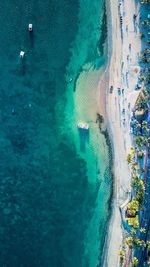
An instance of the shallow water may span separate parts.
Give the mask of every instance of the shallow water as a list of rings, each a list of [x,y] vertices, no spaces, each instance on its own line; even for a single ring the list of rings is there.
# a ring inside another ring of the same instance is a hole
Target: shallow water
[[[86,152],[80,149],[80,139],[75,125],[80,116],[80,112],[76,107],[77,95],[73,93],[77,86],[76,82],[85,63],[92,62],[96,67],[102,65],[105,60],[99,53],[100,23],[103,6],[101,1],[94,0],[92,6],[90,1],[79,0],[81,1],[67,0],[60,1],[52,0],[28,0],[24,1],[18,0],[8,0],[0,3],[0,53],[0,121],[0,146],[1,150],[0,167],[0,266],[15,267],[62,267],[75,267],[85,266],[94,267],[100,262],[104,237],[104,232],[109,213],[109,199],[111,192],[111,178],[109,152],[104,136],[100,134],[98,128],[91,128],[89,141]],[[29,34],[27,27],[29,23],[33,23],[33,33]],[[21,50],[25,51],[25,58],[21,62],[19,55]],[[67,82],[71,75],[72,83]],[[102,160],[105,154],[105,161]]]

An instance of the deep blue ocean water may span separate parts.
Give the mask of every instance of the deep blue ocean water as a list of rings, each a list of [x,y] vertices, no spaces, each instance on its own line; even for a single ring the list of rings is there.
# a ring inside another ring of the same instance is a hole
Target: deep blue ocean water
[[[66,77],[76,35],[79,31],[80,26],[88,19],[83,12],[83,21],[81,21],[83,7],[93,14],[93,24],[96,17],[96,27],[95,40],[91,41],[87,34],[92,28],[87,28],[86,36],[81,36],[81,45],[84,51],[84,42],[91,48],[86,54],[82,53],[72,76],[75,80],[84,62],[98,60],[97,47],[100,46],[100,27],[98,23],[99,13],[105,11],[94,7],[103,7],[103,1],[95,0],[87,5],[85,0],[25,0],[9,0],[0,2],[0,125],[0,149],[1,153],[0,160],[0,267],[92,267],[88,260],[89,255],[85,252],[85,234],[93,213],[100,185],[98,181],[92,185],[88,182],[87,163],[77,152],[74,144],[67,140],[67,133],[65,136],[64,115],[64,108],[66,104]],[[106,208],[106,217],[102,218],[99,230],[101,240],[99,244],[103,243],[105,235],[104,231],[108,216],[109,203],[103,203],[103,198],[101,202]],[[111,170],[107,168],[105,175],[108,198],[111,193]],[[33,33],[28,33],[28,23],[33,23]],[[25,58],[20,61],[19,54],[21,50],[25,51]],[[99,245],[99,259],[94,260],[100,262],[103,245]],[[89,240],[88,249],[92,251],[92,245]]]

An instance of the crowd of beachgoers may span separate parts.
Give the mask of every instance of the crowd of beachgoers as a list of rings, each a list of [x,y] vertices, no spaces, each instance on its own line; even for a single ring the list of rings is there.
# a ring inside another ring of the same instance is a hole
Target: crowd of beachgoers
[[[150,0],[117,0],[115,1],[109,1],[108,5],[111,11],[112,52],[109,67],[109,86],[107,94],[107,111],[111,135],[113,140],[114,150],[114,172],[115,176],[114,187],[114,196],[112,217],[110,223],[107,244],[107,250],[104,262],[104,266],[121,266],[125,267],[130,266],[150,266],[150,234],[149,230],[150,222],[150,165],[149,159],[150,155],[150,97],[149,93],[150,87],[150,25]]]

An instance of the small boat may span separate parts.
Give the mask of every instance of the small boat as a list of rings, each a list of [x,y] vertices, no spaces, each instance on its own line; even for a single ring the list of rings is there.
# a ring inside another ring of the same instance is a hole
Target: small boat
[[[77,126],[79,129],[83,129],[88,130],[89,129],[89,125],[87,123],[83,122],[79,122],[77,125]]]
[[[23,58],[25,54],[24,50],[23,52],[22,50],[20,53],[20,58]]]
[[[33,29],[33,25],[31,24],[28,25],[28,30],[31,32]]]

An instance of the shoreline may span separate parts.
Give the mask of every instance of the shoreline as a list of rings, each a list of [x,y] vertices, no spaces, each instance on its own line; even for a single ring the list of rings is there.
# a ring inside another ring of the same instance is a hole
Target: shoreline
[[[102,266],[107,267],[117,267],[119,263],[119,257],[118,253],[122,240],[121,218],[119,210],[119,206],[127,199],[127,190],[130,189],[130,172],[126,160],[126,156],[131,146],[131,139],[129,129],[129,123],[132,109],[138,96],[138,92],[135,93],[134,89],[137,79],[136,74],[132,81],[131,88],[126,90],[125,94],[128,102],[130,101],[131,108],[128,112],[128,120],[126,123],[126,130],[122,125],[122,114],[120,114],[120,108],[121,104],[117,92],[110,94],[109,89],[112,84],[116,92],[117,86],[124,85],[121,76],[121,62],[126,56],[126,52],[123,47],[130,41],[136,42],[135,49],[135,53],[140,52],[140,48],[141,40],[139,40],[138,34],[133,32],[129,32],[127,36],[125,36],[125,25],[123,25],[123,43],[121,39],[120,27],[118,15],[118,1],[116,0],[110,3],[110,0],[106,0],[107,20],[107,25],[108,63],[104,75],[104,82],[105,86],[102,90],[105,97],[105,117],[107,124],[113,157],[113,190],[111,204],[112,208],[109,222],[108,223],[108,231],[106,235],[103,249]],[[128,27],[133,28],[131,16],[135,13],[137,7],[134,0],[131,0],[128,2],[129,8],[125,7],[126,3],[124,2],[123,7],[125,11],[126,20],[129,21]],[[134,56],[134,63],[138,64],[136,57]],[[132,76],[132,69],[129,68],[130,73]],[[101,86],[101,80],[99,84]]]
[[[112,16],[110,0],[106,0],[105,2],[107,18],[107,52],[108,50],[107,63],[106,68],[103,74],[104,83],[105,85],[102,90],[101,89],[101,87],[102,77],[99,84],[99,90],[103,92],[100,93],[103,97],[103,101],[105,104],[105,108],[106,109],[102,110],[102,114],[104,114],[104,119],[106,122],[109,139],[111,145],[110,150],[111,148],[112,160],[111,158],[112,164],[112,180],[113,178],[112,185],[112,195],[110,199],[110,213],[109,220],[107,224],[107,232],[104,241],[101,264],[102,267],[108,267],[107,260],[109,252],[109,246],[108,246],[111,233],[111,225],[113,224],[114,218],[114,211],[115,191],[115,176],[114,165],[115,167],[114,160],[114,155],[115,155],[113,139],[112,136],[111,129],[110,125],[108,121],[107,106],[107,94],[109,83],[109,77],[110,73],[109,72],[111,59],[113,51],[112,44]],[[106,85],[107,82],[107,87]]]

